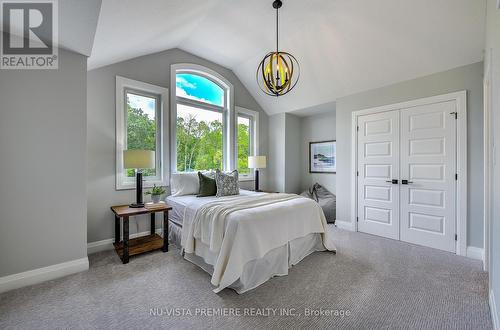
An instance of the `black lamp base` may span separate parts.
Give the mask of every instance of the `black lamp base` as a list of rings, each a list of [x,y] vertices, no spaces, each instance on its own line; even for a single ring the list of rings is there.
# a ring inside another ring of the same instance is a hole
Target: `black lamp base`
[[[255,184],[254,191],[257,192],[261,192],[261,190],[259,188],[259,171],[257,168],[255,171]]]
[[[136,175],[136,203],[129,204],[130,209],[131,208],[143,208],[145,205],[143,201],[143,174],[137,170]]]
[[[129,204],[129,207],[132,208],[141,208],[145,207],[145,204],[144,203],[140,204],[136,203],[132,203],[134,204]]]

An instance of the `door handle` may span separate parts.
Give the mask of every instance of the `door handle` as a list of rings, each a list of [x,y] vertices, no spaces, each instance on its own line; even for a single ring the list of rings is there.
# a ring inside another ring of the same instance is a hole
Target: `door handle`
[[[387,183],[398,184],[398,180],[396,179],[391,179],[393,180],[388,180],[386,181]]]
[[[402,179],[402,184],[406,185],[409,184],[413,184],[413,181],[403,180]]]

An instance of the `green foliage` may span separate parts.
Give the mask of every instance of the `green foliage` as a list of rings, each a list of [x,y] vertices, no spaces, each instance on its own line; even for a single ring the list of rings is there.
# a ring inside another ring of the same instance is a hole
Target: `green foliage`
[[[127,101],[127,150],[134,150],[138,149],[143,150],[149,150],[156,151],[156,122],[148,117],[141,109],[132,108]],[[144,176],[156,176],[156,169],[147,169],[142,171]],[[134,177],[135,174],[133,169],[127,169],[127,177]]]
[[[177,117],[177,170],[182,172],[187,171],[192,171],[216,169],[222,168],[223,156],[223,129],[221,121],[214,121],[207,123],[204,121],[198,122],[195,117],[190,115],[187,118]],[[249,129],[248,125],[238,124],[238,168],[241,173],[249,173],[248,165],[249,147]]]
[[[237,141],[238,139],[238,169],[241,174],[246,174],[250,173],[250,169],[248,167],[248,158],[250,155],[250,150],[249,127],[244,124],[238,124]]]
[[[223,154],[222,156],[223,144],[223,136],[222,123],[219,121],[214,121],[207,123],[204,121],[198,122],[195,117],[190,115],[186,119],[179,117],[177,119],[177,167],[178,171],[189,171],[204,170],[222,168]]]
[[[207,122],[203,121],[199,121],[193,116],[189,116],[185,119],[178,116],[177,121],[177,170],[182,172],[215,169],[221,169],[223,165],[223,131],[222,122],[218,121]],[[156,150],[156,122],[148,117],[142,110],[133,108],[127,104],[127,149]],[[244,124],[238,124],[237,131],[238,155],[237,166],[241,174],[251,173],[248,168],[248,158],[250,149],[249,140],[249,127]],[[144,176],[154,176],[156,172],[155,168],[142,171]],[[134,177],[135,175],[133,170],[127,170],[127,177]]]
[[[164,187],[154,185],[154,187],[150,190],[152,191],[148,191],[144,194],[149,195],[154,195],[156,196],[165,194],[166,190]]]

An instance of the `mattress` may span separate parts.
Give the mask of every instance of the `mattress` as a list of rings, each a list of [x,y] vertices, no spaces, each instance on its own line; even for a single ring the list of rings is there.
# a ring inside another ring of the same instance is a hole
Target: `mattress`
[[[169,221],[170,221],[179,226],[182,226],[185,207],[198,198],[194,195],[187,195],[185,196],[177,196],[179,197],[168,196],[166,199],[167,204],[171,206],[172,210],[169,213]]]
[[[183,196],[168,196],[165,201],[173,208],[169,213],[169,220],[175,224],[182,227],[184,214],[185,209],[187,205],[194,203],[199,203],[201,200],[204,204],[206,201],[206,203],[217,200],[218,198],[214,196],[202,197],[196,197],[196,195],[187,195]],[[240,190],[240,195],[246,196],[247,195],[258,195],[263,193],[261,193],[245,190]]]

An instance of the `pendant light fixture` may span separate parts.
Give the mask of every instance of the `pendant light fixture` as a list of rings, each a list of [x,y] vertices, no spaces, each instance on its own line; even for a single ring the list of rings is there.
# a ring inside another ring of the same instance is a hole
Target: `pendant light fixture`
[[[278,97],[286,94],[292,90],[296,85],[299,79],[300,73],[300,67],[298,62],[294,56],[287,52],[279,51],[279,10],[282,6],[282,0],[275,0],[272,5],[276,10],[276,50],[267,54],[260,63],[256,75],[257,82],[260,88],[265,94]]]

